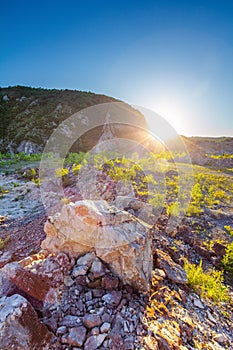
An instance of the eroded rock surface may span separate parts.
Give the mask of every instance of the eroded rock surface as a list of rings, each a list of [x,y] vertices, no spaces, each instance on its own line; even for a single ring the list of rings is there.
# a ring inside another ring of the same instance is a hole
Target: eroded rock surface
[[[64,206],[60,214],[54,216],[45,224],[45,230],[47,237],[42,243],[42,248],[47,249],[53,253],[57,253],[62,251],[74,257],[78,257],[93,250],[99,258],[108,264],[110,270],[118,275],[124,283],[131,285],[140,291],[145,292],[149,290],[152,268],[152,258],[150,230],[150,226],[127,212],[108,205],[105,201],[88,201],[87,200],[69,204]],[[80,268],[75,273],[82,275],[84,271]],[[95,271],[92,273],[103,273],[103,271]],[[98,270],[98,264],[92,267]]]

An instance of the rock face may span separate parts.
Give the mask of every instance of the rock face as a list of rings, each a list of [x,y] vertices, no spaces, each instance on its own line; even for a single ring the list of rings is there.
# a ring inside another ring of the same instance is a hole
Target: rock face
[[[47,237],[42,243],[42,248],[57,253],[62,251],[76,258],[94,250],[97,257],[107,263],[111,271],[117,274],[125,284],[129,284],[142,292],[148,292],[151,278],[152,268],[152,259],[150,229],[148,225],[127,212],[108,205],[105,201],[90,201],[86,200],[68,204],[63,207],[61,213],[49,219],[45,225],[45,230]]]
[[[17,350],[36,350],[49,349],[49,345],[52,337],[52,335],[45,326],[40,322],[36,313],[32,306],[26,299],[19,295],[16,294],[10,297],[4,297],[0,299],[0,342],[2,350],[14,349]]]

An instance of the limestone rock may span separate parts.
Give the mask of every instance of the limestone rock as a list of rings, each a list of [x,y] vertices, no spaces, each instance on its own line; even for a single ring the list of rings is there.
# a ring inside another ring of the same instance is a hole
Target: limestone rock
[[[2,350],[14,349],[17,350],[41,350],[48,349],[52,335],[45,326],[40,322],[36,313],[29,302],[26,299],[19,295],[16,294],[10,297],[4,297],[0,299],[0,342]]]
[[[150,283],[152,271],[152,259],[150,230],[150,226],[135,217],[127,212],[108,205],[104,200],[98,201],[85,200],[72,203],[63,206],[61,213],[50,218],[45,225],[46,238],[42,243],[42,248],[54,253],[62,251],[76,258],[91,252],[95,251],[97,257],[107,264],[110,270],[121,278],[123,283],[132,285],[135,288],[142,292],[148,292]],[[94,272],[102,274],[102,271],[96,271],[101,268],[100,263],[94,263]],[[78,265],[90,266],[85,263],[78,260]],[[92,254],[89,258],[93,261]]]

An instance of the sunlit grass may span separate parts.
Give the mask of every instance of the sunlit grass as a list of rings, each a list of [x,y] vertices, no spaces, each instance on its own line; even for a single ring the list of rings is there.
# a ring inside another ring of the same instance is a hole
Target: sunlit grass
[[[196,292],[202,297],[205,297],[211,299],[216,302],[220,301],[224,301],[229,302],[230,298],[228,292],[228,288],[224,285],[223,280],[224,282],[223,272],[212,269],[207,270],[209,271],[204,272],[202,266],[202,260],[199,265],[197,265],[191,263],[186,260],[184,266],[184,268],[187,274],[188,281],[188,285]]]

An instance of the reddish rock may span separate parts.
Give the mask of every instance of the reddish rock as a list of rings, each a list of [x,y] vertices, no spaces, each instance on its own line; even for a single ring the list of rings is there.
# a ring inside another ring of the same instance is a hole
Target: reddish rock
[[[53,291],[49,284],[49,280],[24,268],[20,265],[16,262],[5,265],[1,271],[2,279],[5,280],[5,285],[2,285],[0,289],[0,295],[10,295],[10,290],[18,291],[16,292],[23,296],[32,303],[35,308],[40,310],[42,308],[45,301],[49,301],[49,296],[51,296],[50,301],[52,302],[55,297],[52,292]],[[6,293],[6,289],[8,289],[8,293]],[[8,288],[5,287],[8,285]]]

